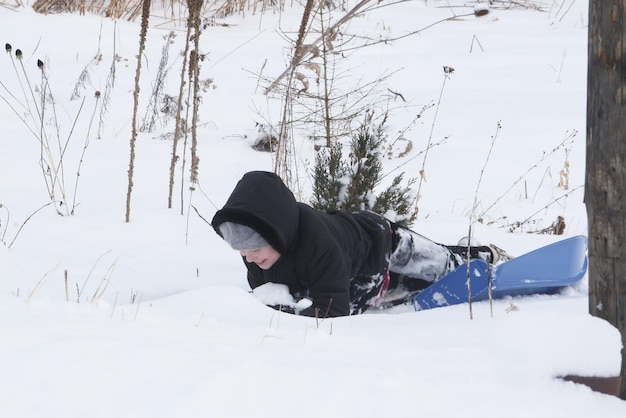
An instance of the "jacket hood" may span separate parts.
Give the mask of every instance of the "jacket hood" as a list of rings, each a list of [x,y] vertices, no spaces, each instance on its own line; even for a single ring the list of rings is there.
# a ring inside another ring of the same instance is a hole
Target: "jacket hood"
[[[223,222],[233,222],[248,226],[257,232],[275,249],[282,254],[288,254],[290,249],[294,249],[298,239],[299,221],[299,206],[293,194],[275,173],[261,171],[253,171],[245,174],[237,184],[223,208],[217,211],[213,218],[211,225],[218,234],[222,236],[219,227]]]

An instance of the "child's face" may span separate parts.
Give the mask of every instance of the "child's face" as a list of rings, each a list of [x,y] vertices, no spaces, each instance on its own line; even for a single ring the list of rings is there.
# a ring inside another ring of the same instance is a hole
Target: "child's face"
[[[281,256],[272,246],[266,246],[259,249],[253,250],[240,250],[241,257],[245,257],[247,262],[257,264],[261,269],[266,270],[273,266],[280,257]]]

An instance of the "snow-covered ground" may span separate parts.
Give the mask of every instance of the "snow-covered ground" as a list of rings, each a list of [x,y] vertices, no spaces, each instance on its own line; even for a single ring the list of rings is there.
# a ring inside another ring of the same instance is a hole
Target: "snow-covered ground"
[[[0,36],[12,49],[0,61],[0,358],[0,417],[314,417],[605,417],[626,417],[626,402],[556,378],[563,375],[612,376],[619,374],[621,341],[616,329],[587,313],[587,279],[555,296],[520,297],[494,301],[492,318],[488,302],[474,303],[472,320],[467,305],[416,312],[409,305],[352,317],[319,320],[276,313],[250,294],[241,260],[205,223],[224,202],[243,173],[252,169],[273,170],[273,155],[250,149],[258,133],[257,124],[280,120],[280,104],[265,96],[259,74],[271,80],[285,70],[289,50],[286,35],[295,39],[303,7],[287,6],[283,12],[237,14],[203,30],[201,79],[212,81],[202,96],[198,133],[199,185],[190,195],[187,162],[181,194],[181,163],[178,167],[173,209],[166,208],[172,141],[162,135],[173,131],[173,120],[158,119],[154,132],[138,134],[130,222],[124,222],[139,24],[76,14],[38,15],[28,7],[0,6]],[[532,2],[538,9],[496,1],[485,17],[472,15],[476,2],[415,0],[377,8],[352,20],[343,32],[373,39],[398,39],[347,53],[341,78],[346,85],[364,84],[384,74],[393,74],[382,86],[403,96],[390,95],[389,141],[401,130],[414,149],[406,156],[385,160],[385,172],[416,177],[424,169],[419,216],[412,228],[437,241],[454,244],[467,233],[475,199],[474,238],[520,254],[571,235],[586,235],[587,225],[583,196],[585,153],[587,0]],[[184,26],[154,11],[144,54],[138,124],[145,116],[167,36],[173,30],[164,92],[176,97],[185,35]],[[53,157],[63,150],[63,177],[55,187],[67,189],[63,206],[49,204],[38,136],[42,132],[33,98],[40,103],[42,90],[48,92],[43,128],[51,138]],[[297,178],[303,200],[310,199],[314,147],[302,131],[295,130]],[[563,236],[528,233],[549,227],[561,215],[567,225]],[[56,208],[74,210],[74,215],[58,216]],[[116,83],[107,86],[113,65]],[[429,141],[438,145],[423,153]],[[444,75],[443,66],[455,68]]]

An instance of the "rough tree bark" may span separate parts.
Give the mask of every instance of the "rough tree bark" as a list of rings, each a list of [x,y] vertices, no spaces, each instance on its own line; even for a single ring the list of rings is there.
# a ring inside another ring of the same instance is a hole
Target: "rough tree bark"
[[[623,345],[626,346],[626,110],[626,28],[624,24],[626,9],[626,0],[591,0],[589,5],[588,85],[587,100],[587,162],[585,198],[588,216],[589,232],[589,311],[593,315],[607,320],[621,332]],[[626,351],[623,347],[622,356],[620,397],[626,400]]]

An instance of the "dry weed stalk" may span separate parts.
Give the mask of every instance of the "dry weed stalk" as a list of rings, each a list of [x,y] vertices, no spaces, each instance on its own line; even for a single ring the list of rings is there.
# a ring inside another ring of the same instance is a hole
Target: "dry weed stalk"
[[[565,138],[554,148],[551,151],[547,152],[544,151],[541,157],[533,164],[499,197],[490,205],[478,215],[478,219],[483,219],[490,210],[515,187],[526,178],[526,177],[531,171],[535,169],[543,162],[553,155],[559,150],[564,147],[572,143],[574,138],[577,134],[576,130],[570,132],[566,132]]]
[[[573,5],[575,4],[576,0],[571,0],[571,1],[565,10],[563,10],[567,2],[566,0],[562,0],[560,4],[556,1],[552,1],[548,15],[549,18],[552,17],[552,12],[555,11],[553,18],[558,20],[560,23],[563,19],[567,14],[570,10]],[[559,8],[555,9],[555,6]]]
[[[372,40],[358,47],[354,47],[353,49],[367,46],[371,46],[383,43],[391,43],[406,38],[419,34],[424,31],[438,25],[438,24],[450,21],[459,20],[464,17],[474,16],[478,17],[486,15],[473,11],[469,13],[459,15],[455,14],[453,9],[449,8],[452,12],[452,16],[441,19],[424,27],[393,38],[376,38],[376,40]],[[364,11],[359,11],[359,13],[375,10],[375,9],[384,7],[393,6],[395,2],[387,3],[376,2],[376,4]],[[350,51],[351,49],[345,49],[344,52]]]
[[[112,320],[115,310],[115,309],[117,305],[118,296],[118,292],[116,292],[115,297],[111,311],[110,319],[111,318]]]
[[[66,302],[69,302],[69,298],[68,279],[68,271],[66,268],[64,271],[64,286],[65,290]]]
[[[137,305],[136,307],[134,319],[136,320],[138,315],[139,309],[140,308],[143,294],[142,292],[140,295],[139,293],[139,297],[137,301]]]
[[[406,139],[406,135],[417,122],[417,121],[421,119],[423,115],[426,110],[431,108],[435,105],[432,102],[427,105],[422,106],[420,110],[416,114],[409,124],[401,130],[398,133],[395,138],[388,143],[386,155],[389,160],[395,157],[401,158],[409,154],[413,147],[413,141]],[[402,141],[406,141],[406,145],[403,151],[402,151],[397,154],[394,153],[394,148],[397,143]],[[393,92],[395,94],[399,94],[394,92]],[[427,147],[426,149],[431,148]]]
[[[501,121],[498,120],[495,134],[491,138],[491,142],[489,150],[486,157],[485,162],[480,172],[478,182],[475,191],[473,203],[472,208],[470,215],[470,231],[471,229],[471,225],[477,220],[476,216],[476,212],[478,205],[478,196],[484,173],[491,156],[495,142],[496,141],[501,128]],[[469,237],[471,238],[471,234]]]
[[[26,303],[29,304],[31,299],[35,293],[39,290],[52,274],[58,267],[58,265],[51,270],[45,273],[35,286],[30,292],[27,298]]]
[[[77,293],[77,303],[80,303],[80,298],[84,290],[96,267],[100,261],[105,255],[109,254],[113,250],[109,250],[98,256],[98,257],[92,266],[92,267],[85,279],[83,283],[82,287],[79,287],[78,283],[76,283]]]
[[[444,76],[442,85],[437,103],[435,107],[435,112],[431,126],[429,136],[422,163],[422,166],[419,172],[420,176],[415,200],[415,209],[414,213],[416,219],[419,213],[419,208],[418,204],[421,198],[421,192],[422,184],[426,181],[426,177],[425,168],[428,155],[428,151],[431,147],[432,138],[438,114],[440,107],[443,94],[447,80],[450,76],[455,71],[453,67],[443,66]]]
[[[198,178],[199,158],[197,154],[197,128],[200,100],[200,86],[199,73],[201,56],[200,55],[199,43],[201,32],[201,21],[200,17],[203,0],[189,0],[190,16],[190,22],[193,28],[193,35],[194,49],[190,52],[189,67],[189,75],[192,98],[191,140],[191,165],[190,169],[189,206],[191,205],[193,194],[198,184]],[[186,243],[188,238],[188,232],[190,211],[188,207],[187,214],[186,237]],[[183,188],[181,186],[181,211],[183,206],[182,197]]]
[[[197,127],[200,99],[199,93],[200,89],[199,72],[200,64],[200,53],[199,44],[201,32],[201,21],[200,17],[203,0],[190,0],[190,15],[193,16],[192,21],[194,33],[193,37],[194,45],[194,49],[191,54],[190,59],[190,73],[193,86],[192,107],[191,135],[192,139],[191,148],[191,157],[190,180],[192,184],[198,183],[198,176],[199,158],[197,154]],[[191,188],[193,192],[193,185]]]
[[[301,64],[302,60],[313,53],[326,38],[330,34],[336,33],[339,27],[351,19],[359,13],[362,13],[365,7],[371,0],[362,0],[341,18],[331,26],[315,40],[312,43],[308,44],[306,49],[302,49],[302,44],[298,45],[297,43],[292,61],[286,70],[277,77],[274,80],[265,91],[265,94],[267,94],[276,88],[285,77],[290,76],[294,72],[296,67]],[[303,27],[301,23],[301,31]],[[312,3],[310,7],[312,8]],[[306,16],[308,21],[308,16]]]
[[[53,204],[56,203],[51,201],[42,206],[36,210],[24,220],[24,221],[18,229],[10,243],[6,247],[11,248],[21,231],[29,220],[36,214],[48,206]],[[6,229],[9,225],[5,226],[5,230],[2,236],[2,242],[6,243],[6,241],[4,241],[4,237],[6,233]],[[0,204],[0,206],[4,207],[4,206]],[[8,214],[8,210],[7,208],[7,212]]]
[[[86,84],[90,83],[90,73],[93,67],[99,64],[102,60],[102,55],[99,50],[97,53],[89,62],[84,68],[78,78],[75,84],[70,100],[75,100],[81,97],[81,91],[85,89]]]
[[[141,71],[141,64],[146,41],[146,37],[148,26],[150,6],[151,0],[143,0],[142,17],[139,50],[137,57],[137,63],[135,79],[135,86],[133,94],[134,101],[132,123],[132,135],[130,141],[130,158],[128,174],[128,185],[126,203],[126,207],[125,222],[130,222],[131,197],[133,185],[133,180],[136,142],[137,136],[137,114],[140,88],[139,84]]]
[[[471,291],[470,253],[470,248],[472,241],[473,225],[476,220],[475,213],[478,203],[478,196],[484,173],[491,156],[495,142],[501,128],[501,124],[498,120],[495,134],[492,137],[490,147],[483,166],[481,170],[475,191],[471,214],[470,214],[468,230],[467,251],[467,257],[466,261],[467,269],[467,280],[468,298],[470,319],[473,319],[473,313]],[[493,310],[491,288],[492,269],[490,263],[488,265],[488,296],[491,310],[491,314],[493,317]]]
[[[140,15],[142,8],[142,0],[112,0],[108,1],[102,0],[36,0],[32,6],[35,11],[42,14],[76,12],[80,14],[93,13],[113,19],[124,19],[132,22]],[[208,19],[223,18],[238,13],[245,14],[248,9],[252,9],[253,13],[264,12],[272,8],[277,8],[284,11],[284,0],[278,2],[267,0],[227,0],[223,2],[214,1],[210,5],[210,10],[206,10],[212,14]],[[161,0],[159,9],[162,13],[163,18],[172,20],[179,19],[184,12],[185,0]],[[24,5],[20,0],[16,0],[16,7]]]
[[[353,122],[366,112],[379,107],[377,101],[380,96],[377,87],[392,75],[384,75],[372,82],[357,86],[347,92],[343,92],[338,87],[341,76],[337,74],[337,62],[344,58],[337,43],[342,40],[339,28],[359,13],[366,11],[367,1],[363,1],[333,24],[330,12],[324,8],[332,8],[328,2],[315,3],[309,0],[305,7],[289,64],[284,73],[270,83],[265,93],[277,92],[281,100],[281,112],[276,141],[270,141],[270,146],[266,149],[273,149],[276,143],[276,152],[274,156],[274,170],[296,194],[300,194],[298,180],[300,176],[292,171],[298,170],[298,165],[293,163],[296,157],[296,148],[294,142],[294,131],[304,125],[311,126],[309,137],[314,141],[323,139],[327,148],[331,147],[333,141],[351,137],[355,131]],[[308,40],[314,30],[321,35],[312,42]],[[344,76],[351,77],[347,71]],[[384,109],[381,114],[386,114]]]
[[[5,240],[6,234],[10,220],[10,212],[6,206],[1,203],[0,204],[0,209],[4,209],[6,213],[6,220],[4,224],[4,228],[1,227],[3,227],[2,223],[2,219],[0,216],[0,242],[6,245],[6,241]],[[4,229],[3,231],[1,230]]]
[[[518,306],[513,303],[509,301],[509,307],[506,308],[505,311],[507,314],[512,312],[516,312],[519,311],[519,310]]]
[[[176,124],[172,156],[170,163],[169,182],[168,207],[172,208],[172,200],[175,166],[179,159],[177,152],[178,142],[182,133],[184,135],[181,170],[185,172],[188,135],[187,123],[190,112],[192,112],[190,129],[192,137],[190,178],[193,185],[188,189],[192,195],[198,181],[197,177],[198,173],[199,159],[197,155],[197,118],[199,111],[200,97],[199,64],[201,57],[199,50],[199,41],[201,33],[201,17],[202,0],[188,0],[188,18],[183,67],[181,71],[181,81],[177,103]],[[181,216],[184,212],[184,207],[185,177],[181,176],[180,200],[181,204]],[[185,118],[181,117],[185,79],[185,73],[189,81],[185,103]],[[191,196],[188,204],[191,205]]]
[[[192,108],[189,104],[193,89],[193,76],[194,70],[192,70],[194,50],[192,49],[189,53],[189,66],[187,69],[187,76],[189,80],[189,85],[187,86],[187,90],[185,102],[188,104],[185,106],[184,131],[182,150],[182,157],[181,172],[184,173],[186,169],[187,157],[188,132],[187,123]],[[185,176],[181,176],[180,198],[181,216],[184,212]],[[190,25],[193,30],[192,20],[192,16],[190,16]]]
[[[100,283],[94,293],[91,299],[91,303],[97,302],[101,298],[108,287],[110,283],[113,272],[116,266],[117,260],[115,260],[109,267],[105,273]]]
[[[183,54],[183,60],[180,77],[179,93],[177,100],[177,109],[175,119],[175,126],[172,149],[172,156],[170,161],[169,176],[168,201],[168,208],[172,208],[172,204],[175,176],[175,168],[179,158],[177,152],[179,139],[182,131],[187,129],[183,129],[186,124],[186,117],[181,119],[182,105],[186,80],[185,76],[187,72],[188,59],[190,47],[190,41],[193,28],[190,15],[188,20],[185,42],[185,48]],[[183,207],[181,203],[181,216],[183,212]]]
[[[511,233],[527,224],[531,223],[531,220],[540,213],[546,210],[554,204],[568,197],[578,190],[583,188],[585,186],[581,185],[554,199],[550,202],[539,209],[522,221],[514,222],[504,226],[508,228]],[[565,228],[565,223],[563,218],[559,216],[555,222],[549,227],[534,232],[544,234],[552,234],[559,235],[563,233]]]
[[[140,130],[142,132],[152,132],[156,123],[157,116],[159,112],[159,103],[162,99],[163,95],[163,90],[167,73],[167,66],[169,59],[169,48],[173,43],[176,36],[175,31],[170,31],[169,34],[163,37],[165,41],[162,50],[162,54],[157,73],[156,78],[153,84],[153,89],[150,96],[150,101],[146,109],[146,113],[143,120]]]
[[[560,179],[559,180],[558,186],[565,190],[569,190],[569,177],[570,169],[569,154],[572,148],[565,148],[565,159],[563,168],[559,172]]]
[[[89,137],[94,118],[96,113],[100,97],[100,92],[96,90],[95,96],[96,100],[91,118],[89,124],[88,130],[86,135],[84,144],[77,170],[73,198],[71,213],[73,215],[75,211],[76,205],[76,199],[80,174],[81,167],[84,160],[86,151],[89,144]]]
[[[56,107],[46,72],[46,67],[43,61],[37,59],[37,66],[41,74],[41,84],[34,89],[23,62],[23,52],[16,48],[14,60],[12,46],[7,43],[5,49],[11,60],[18,84],[23,96],[21,100],[0,80],[0,84],[11,99],[0,94],[0,98],[2,98],[40,144],[40,152],[39,163],[48,194],[58,214],[63,215],[69,215],[67,204],[64,174],[64,154],[71,137],[80,112],[76,117],[67,138],[63,145],[56,111]],[[53,133],[48,132],[48,119],[52,121]],[[47,111],[50,106],[52,110],[52,116],[47,116]]]
[[[282,120],[280,126],[275,161],[274,171],[280,176],[287,186],[293,190],[291,167],[292,141],[292,136],[287,134],[291,124],[287,122],[291,120],[292,104],[293,84],[294,78],[297,78],[297,66],[301,61],[306,52],[303,46],[304,39],[308,31],[309,21],[314,5],[314,0],[307,0],[301,21],[296,42],[294,47],[292,59],[289,68],[287,85],[283,102]]]
[[[104,92],[102,95],[102,104],[99,119],[98,133],[97,138],[100,139],[103,126],[104,126],[104,116],[108,111],[108,107],[110,99],[111,92],[115,85],[116,67],[116,63],[120,58],[116,52],[116,42],[117,22],[114,22],[113,39],[113,47],[111,64],[109,72],[105,84]]]

